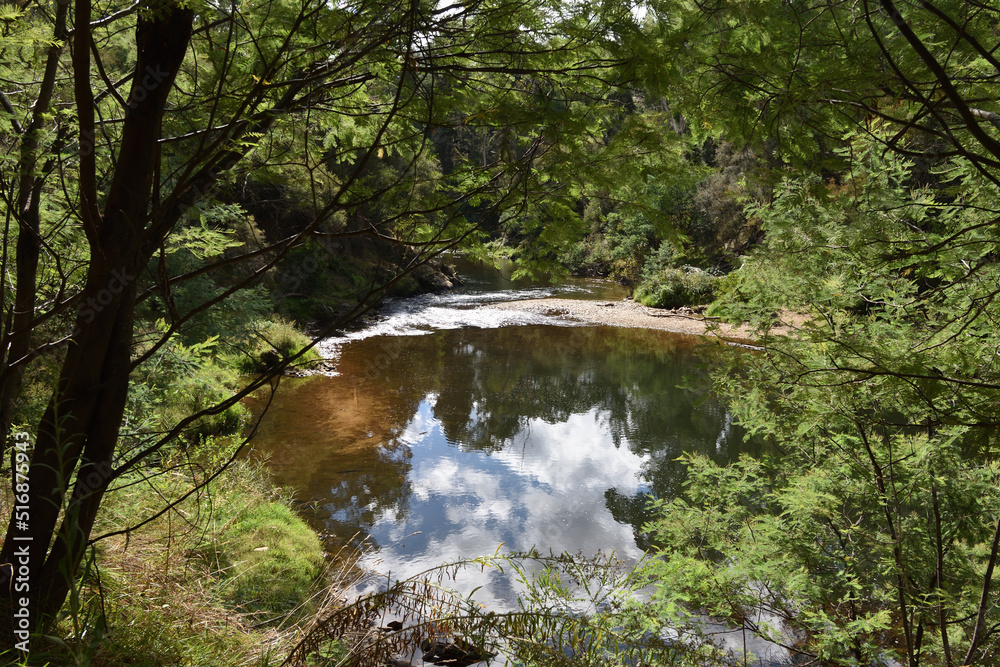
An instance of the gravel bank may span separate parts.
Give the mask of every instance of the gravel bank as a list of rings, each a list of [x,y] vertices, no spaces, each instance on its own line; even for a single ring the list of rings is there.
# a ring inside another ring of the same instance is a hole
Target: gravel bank
[[[681,312],[646,307],[630,299],[618,301],[589,301],[559,298],[543,298],[532,300],[513,301],[490,304],[491,308],[526,311],[564,317],[583,322],[616,326],[657,329],[693,335],[709,335],[748,341],[752,335],[746,327],[713,322],[711,331],[709,321],[687,309]]]

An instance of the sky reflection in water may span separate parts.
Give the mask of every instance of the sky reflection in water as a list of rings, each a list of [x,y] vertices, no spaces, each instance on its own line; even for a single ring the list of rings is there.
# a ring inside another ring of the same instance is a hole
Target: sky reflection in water
[[[256,451],[268,453],[277,482],[295,488],[301,499],[314,502],[316,526],[327,533],[331,550],[361,531],[377,547],[369,562],[398,579],[448,561],[511,550],[610,552],[631,562],[642,556],[646,494],[669,496],[679,492],[684,470],[674,459],[685,451],[699,451],[722,462],[739,453],[743,433],[732,427],[724,406],[704,392],[705,372],[702,340],[660,332],[604,327],[533,325],[496,328],[459,328],[418,336],[375,336],[352,341],[339,348],[338,377],[317,377],[283,386],[254,443]],[[477,570],[455,583],[461,591],[483,586],[476,598],[491,609],[511,608],[517,600],[511,580]],[[685,383],[703,387],[701,392],[677,389]]]
[[[598,411],[571,415],[564,423],[552,424],[533,418],[509,447],[493,453],[465,452],[448,441],[431,411],[435,397],[429,396],[420,406],[402,439],[411,443],[409,511],[403,522],[387,517],[373,525],[371,535],[383,548],[375,557],[397,576],[409,576],[444,561],[492,553],[503,543],[503,550],[527,550],[534,546],[545,552],[594,552],[596,548],[615,549],[618,556],[633,562],[643,555],[633,538],[633,526],[617,522],[605,506],[605,492],[609,487],[631,496],[648,491],[640,473],[645,458],[632,453],[627,447],[615,448]],[[491,608],[508,608],[514,601],[508,580],[495,576],[476,598]],[[474,586],[483,584],[480,576],[472,576]]]

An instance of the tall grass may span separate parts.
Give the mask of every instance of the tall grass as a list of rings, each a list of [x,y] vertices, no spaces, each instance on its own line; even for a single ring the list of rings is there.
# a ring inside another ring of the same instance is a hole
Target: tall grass
[[[341,600],[336,579],[340,574],[326,566],[319,538],[292,509],[288,495],[273,487],[261,464],[240,460],[211,483],[157,519],[142,523],[205,478],[217,461],[166,460],[159,467],[121,480],[108,496],[93,535],[112,534],[94,544],[79,582],[57,623],[33,651],[31,664],[110,666],[115,665],[160,666],[265,667],[279,665],[307,629],[310,621]]]
[[[311,342],[311,338],[297,329],[295,325],[277,316],[260,320],[250,325],[248,335],[240,353],[229,362],[244,373],[254,373],[266,371],[277,363],[298,353]],[[308,368],[322,360],[316,349],[309,349],[294,365],[300,368]]]

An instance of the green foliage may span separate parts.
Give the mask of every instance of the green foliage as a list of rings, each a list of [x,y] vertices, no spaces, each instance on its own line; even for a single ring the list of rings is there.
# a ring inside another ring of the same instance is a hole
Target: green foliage
[[[662,603],[679,610],[690,604],[768,639],[787,642],[795,636],[795,651],[830,664],[875,664],[886,657],[911,665],[917,654],[930,661],[991,660],[998,640],[985,629],[997,622],[996,609],[980,606],[996,554],[990,552],[1000,513],[1000,468],[995,465],[998,370],[991,351],[997,345],[993,298],[1000,283],[995,227],[998,197],[967,164],[939,165],[937,187],[914,186],[914,165],[857,138],[852,143],[853,168],[837,185],[812,177],[787,180],[770,205],[754,208],[768,239],[728,281],[719,310],[758,322],[765,351],[741,356],[718,381],[741,424],[770,442],[773,454],[721,468],[702,458],[687,458],[690,477],[684,498],[657,501],[660,518],[649,527],[664,556],[653,565]],[[790,336],[768,335],[775,309],[788,308],[807,314],[807,323]]]
[[[951,0],[915,3],[882,1],[857,7],[848,3],[795,3],[730,1],[698,2],[658,0],[649,4],[649,56],[641,59],[637,72],[648,92],[666,97],[685,114],[695,138],[713,137],[764,148],[783,162],[827,175],[843,169],[846,163],[831,153],[844,133],[858,130],[895,135],[886,146],[912,155],[927,154],[932,159],[954,149],[970,159],[993,160],[1000,131],[993,119],[1000,110],[991,89],[997,62],[990,49],[996,46],[994,7]],[[938,109],[933,106],[943,84],[948,90],[948,103]],[[666,62],[651,56],[656,53],[672,54]],[[904,137],[912,143],[904,149],[899,142]]]
[[[565,260],[574,272],[592,275],[600,275],[627,284],[632,284],[637,281],[642,270],[644,261],[654,244],[661,241],[654,224],[640,214],[627,215],[617,211],[613,211],[604,216],[600,224],[601,231],[591,235],[582,243],[573,248],[572,253]]]
[[[2,37],[2,47],[0,47],[0,68],[5,69],[9,61],[16,58],[15,54],[23,56],[41,51],[43,47],[58,47],[62,44],[53,38],[42,21],[37,20],[33,12],[29,12],[19,5],[3,3],[0,7],[0,37]]]
[[[710,160],[716,170],[699,182],[693,197],[692,207],[696,212],[687,232],[696,248],[700,246],[711,262],[698,264],[705,267],[712,264],[731,266],[737,256],[744,254],[758,241],[760,236],[759,221],[753,215],[747,216],[744,210],[750,206],[766,204],[771,196],[769,184],[770,173],[764,160],[750,148],[739,150],[728,141],[718,145],[711,141],[705,141],[704,150],[711,153]]]
[[[172,428],[186,416],[214,406],[232,394],[241,383],[236,369],[231,367],[226,359],[220,359],[217,353],[219,340],[215,337],[189,346],[172,337],[136,369],[130,389],[128,411],[132,427],[128,435],[129,448],[136,447]],[[236,433],[245,423],[249,412],[240,404],[236,404],[216,414],[207,414],[192,424],[188,433],[187,443],[196,442],[200,436]]]
[[[309,243],[294,249],[269,274],[265,284],[270,297],[272,311],[289,320],[305,323],[328,323],[365,298],[372,289],[391,277],[392,269],[398,265],[400,255],[384,248],[364,245],[339,253],[331,253],[318,243]]]
[[[996,489],[999,474],[994,465],[968,465],[956,445],[960,434],[947,432],[936,438],[887,432],[834,432],[819,428],[816,436],[781,440],[786,455],[761,461],[746,460],[723,469],[704,459],[688,459],[690,478],[686,499],[658,503],[663,518],[650,529],[670,557],[651,571],[663,601],[678,607],[696,600],[698,610],[736,622],[742,618],[757,635],[784,644],[794,632],[800,639],[797,650],[833,663],[873,663],[893,647],[907,645],[902,624],[935,626],[941,612],[953,620],[974,615],[983,570],[967,564],[985,561],[999,499]],[[893,461],[893,471],[881,481],[893,490],[888,497],[881,490],[877,471],[874,475],[868,456],[882,467]],[[968,639],[968,626],[954,620],[952,645]],[[941,635],[925,637],[923,650],[930,654],[941,652]],[[940,563],[945,579],[936,581],[938,537],[946,544],[946,557]],[[946,536],[935,531],[938,519],[947,529]],[[898,603],[901,588],[908,600],[905,608]]]
[[[689,233],[696,222],[697,214],[692,204],[696,181],[707,172],[706,167],[687,160],[685,150],[688,142],[676,120],[669,112],[655,105],[642,105],[639,95],[633,94],[631,104],[614,119],[616,123],[609,142],[612,151],[600,174],[591,174],[589,187],[581,191],[581,201],[576,207],[582,210],[582,219],[589,227],[588,234],[563,251],[562,260],[574,273],[605,276],[631,286],[639,281],[648,256],[665,243],[677,248],[692,248],[700,261],[706,255],[691,246]]]
[[[677,121],[652,110],[636,109],[632,114],[651,126],[658,117],[662,136],[658,152],[643,156],[631,167],[618,169],[613,183],[585,200],[583,218],[590,226],[590,233],[563,253],[563,260],[573,273],[605,276],[631,286],[646,305],[667,304],[672,306],[706,302],[712,297],[708,276],[697,276],[686,266],[715,271],[726,270],[761,239],[760,220],[743,212],[748,206],[766,204],[769,199],[768,169],[749,147],[738,151],[729,143],[717,144],[709,139],[696,144],[687,137],[669,135],[683,132]]]
[[[150,261],[150,272],[157,274],[164,270],[168,275],[196,274],[171,287],[168,298],[164,299],[161,291],[139,307],[139,317],[148,322],[159,320],[173,321],[183,314],[188,315],[186,322],[178,327],[183,343],[196,344],[208,338],[235,339],[244,335],[251,323],[272,311],[265,288],[258,285],[249,286],[221,298],[233,286],[246,278],[247,266],[226,271],[206,272],[205,267],[228,257],[251,251],[259,245],[262,235],[253,218],[243,207],[233,204],[224,204],[214,201],[201,201],[188,214],[164,245],[163,254]],[[216,299],[220,300],[206,309],[203,304]]]
[[[643,279],[634,294],[635,300],[647,306],[661,308],[675,308],[683,306],[708,304],[714,297],[717,277],[703,270],[686,266],[682,268],[653,268],[644,272]]]
[[[241,247],[243,243],[237,238],[233,226],[246,223],[247,212],[237,205],[219,205],[209,206],[205,203],[193,211],[197,216],[197,223],[179,229],[168,241],[165,246],[165,253],[171,254],[186,250],[198,260],[221,257],[228,249]]]
[[[246,337],[235,346],[240,350],[234,362],[245,373],[262,372],[279,362],[300,353],[303,349],[311,344],[313,340],[290,323],[277,316],[260,320],[252,324]],[[315,349],[311,348],[298,358],[295,366],[308,367],[321,359]]]

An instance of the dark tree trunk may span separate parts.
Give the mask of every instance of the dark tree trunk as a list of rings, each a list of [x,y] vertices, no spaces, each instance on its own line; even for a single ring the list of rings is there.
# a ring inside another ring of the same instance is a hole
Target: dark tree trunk
[[[138,57],[113,177],[99,217],[81,210],[90,243],[90,264],[74,331],[60,374],[57,387],[39,426],[30,465],[29,522],[23,523],[11,516],[0,562],[14,562],[15,550],[29,544],[31,623],[36,628],[58,612],[72,586],[108,483],[127,399],[137,279],[150,257],[141,250],[158,244],[145,237],[162,120],[167,97],[186,52],[191,33],[193,13],[190,9],[161,9],[154,17],[139,17],[136,35]],[[76,50],[85,49],[89,39],[79,31],[81,15],[89,15],[89,8],[77,8]],[[90,65],[85,60],[76,61],[77,99]],[[87,207],[86,161],[81,159],[81,199]],[[81,114],[81,137],[88,136],[86,113]],[[81,97],[92,99],[88,88]]]
[[[43,180],[39,173],[40,136],[50,111],[62,48],[61,43],[68,40],[66,30],[68,7],[65,3],[58,3],[54,23],[54,37],[60,41],[50,46],[46,58],[45,70],[28,126],[24,129],[18,160],[19,165],[18,184],[15,211],[18,233],[15,254],[15,275],[13,312],[0,337],[1,362],[0,369],[0,457],[5,457],[15,401],[20,391],[27,364],[24,360],[31,352],[32,340],[30,329],[35,313],[38,265],[41,245],[41,192]]]

